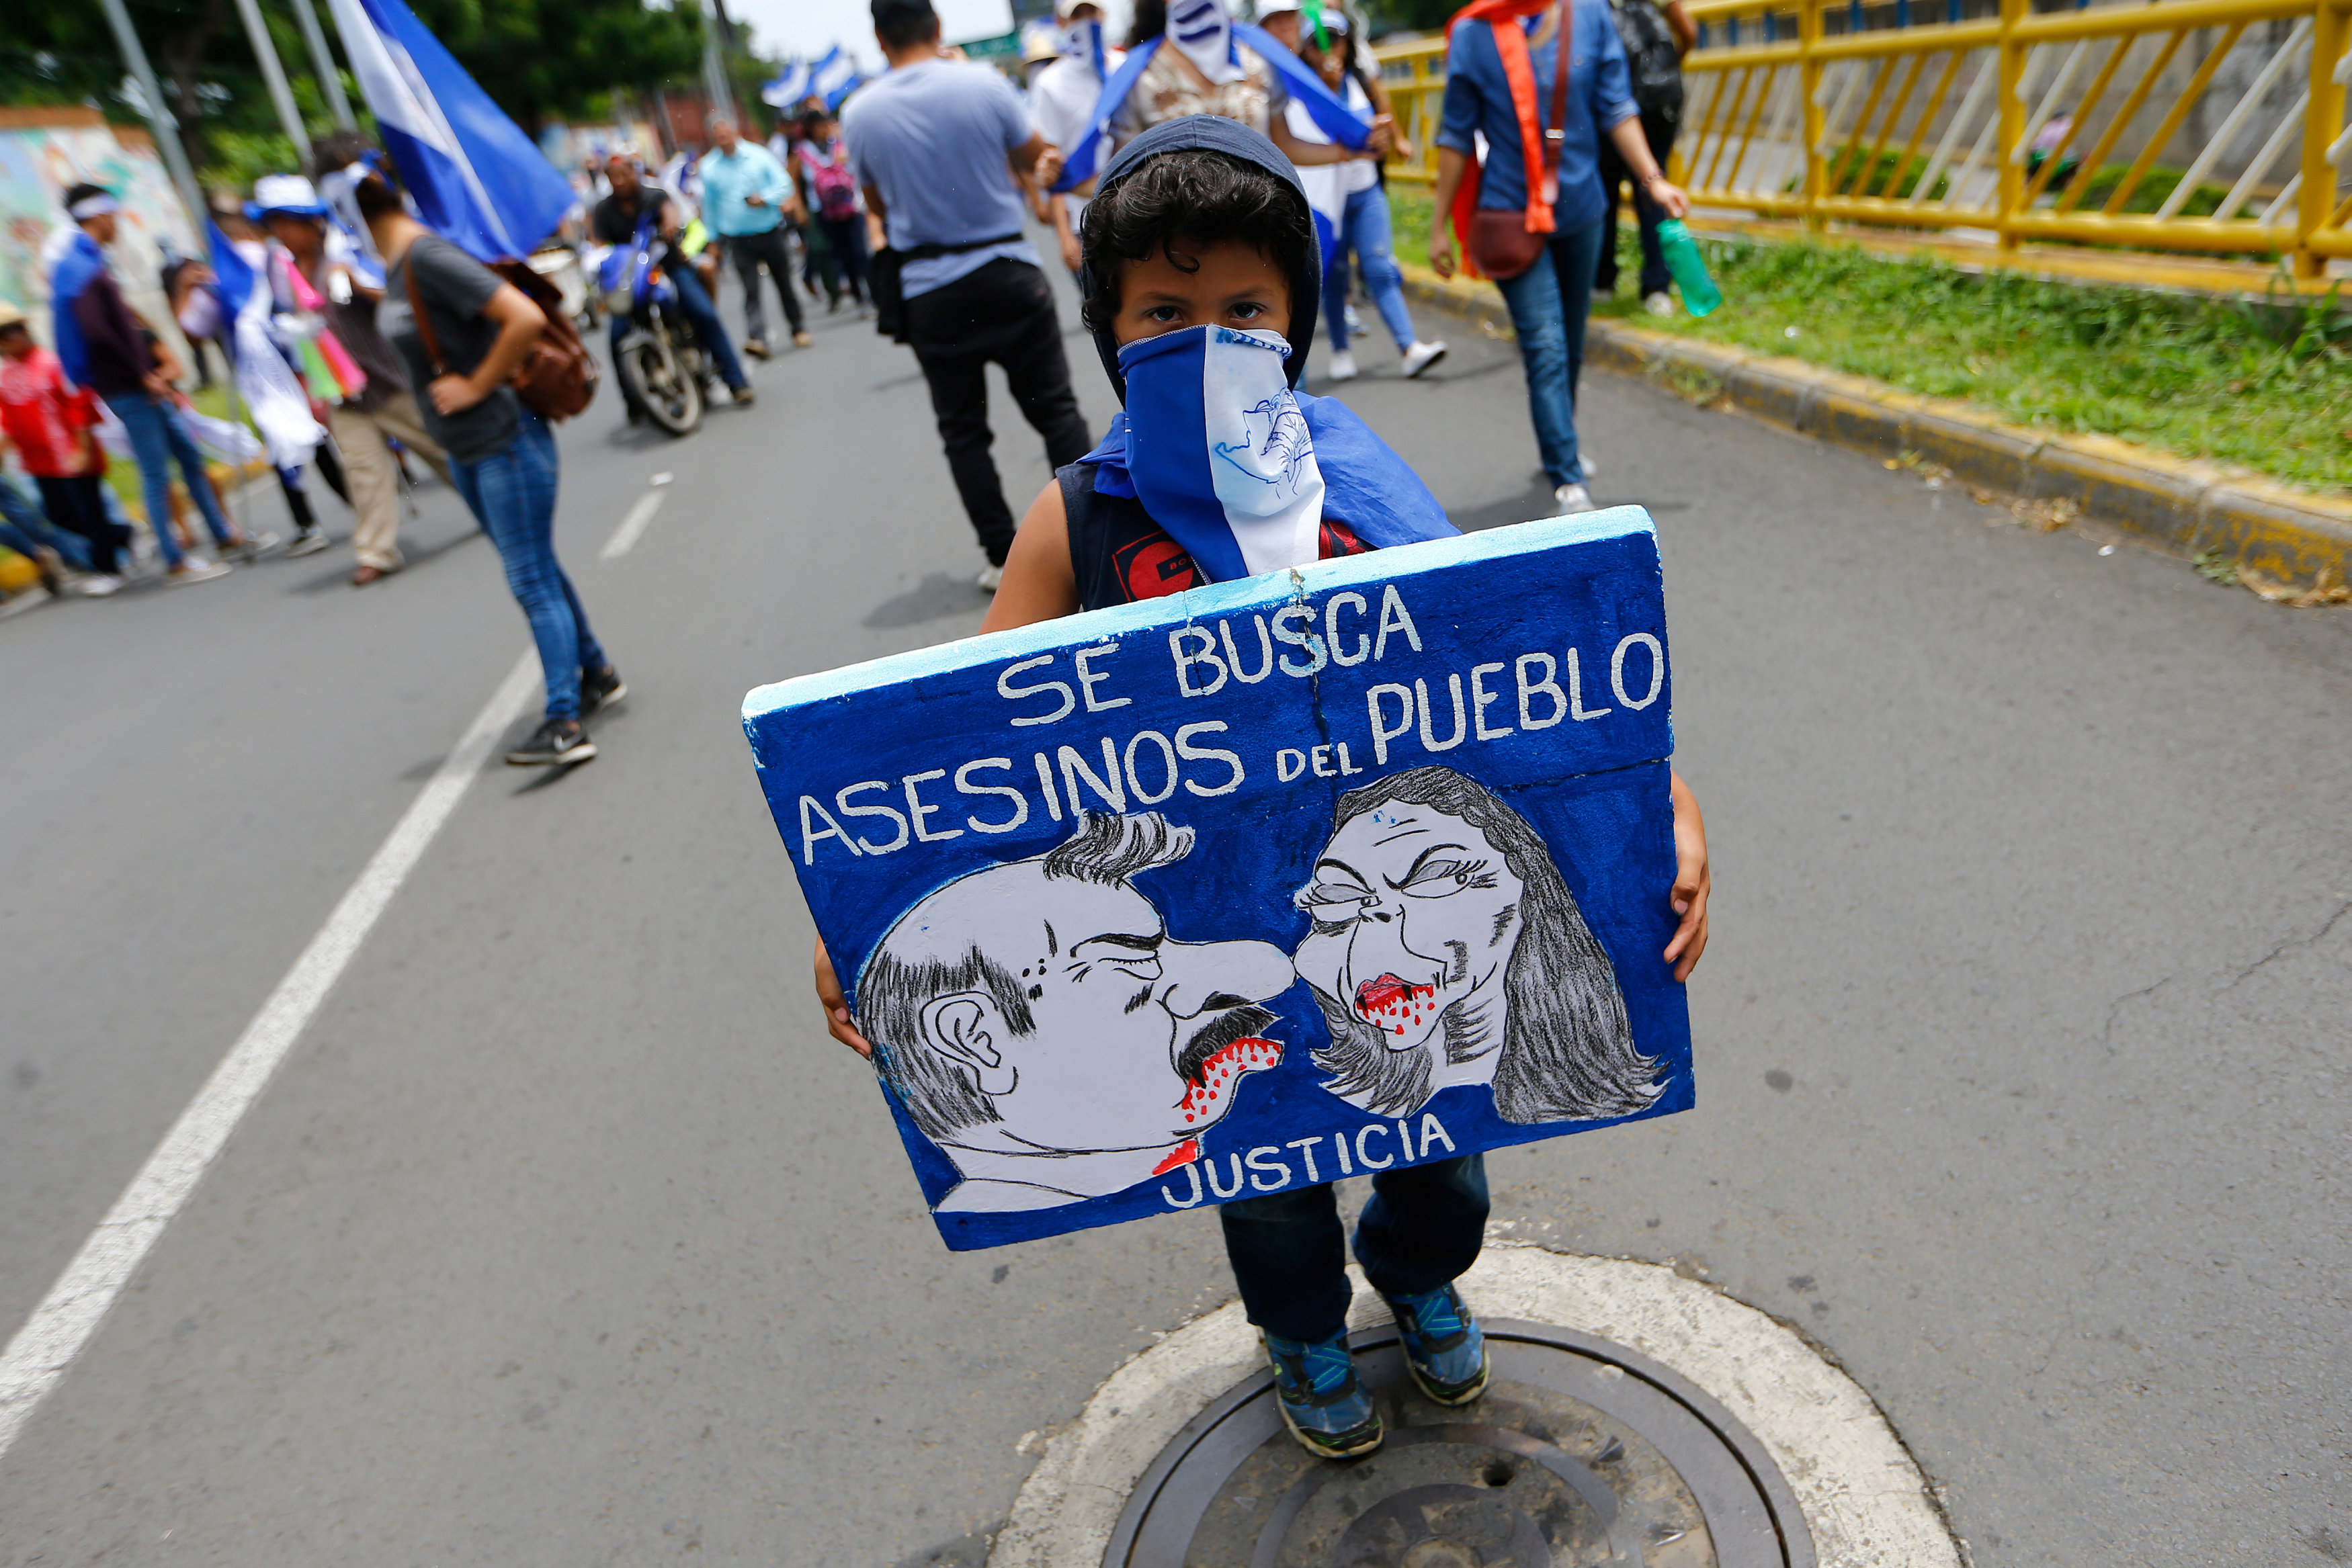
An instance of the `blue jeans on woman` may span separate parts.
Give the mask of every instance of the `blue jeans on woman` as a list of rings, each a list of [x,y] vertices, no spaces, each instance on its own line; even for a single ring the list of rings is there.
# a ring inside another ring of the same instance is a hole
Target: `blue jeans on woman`
[[[142,475],[148,521],[168,570],[177,570],[184,559],[171,525],[170,491],[171,467],[176,461],[188,493],[215,542],[224,547],[234,542],[236,537],[205,477],[202,455],[176,404],[142,392],[106,398],[107,404],[123,423]]]
[[[1345,1239],[1332,1188],[1326,1183],[1224,1204],[1219,1210],[1226,1248],[1248,1320],[1276,1337],[1318,1343],[1343,1333],[1351,1291],[1344,1271]],[[1384,1170],[1372,1178],[1373,1192],[1360,1218],[1353,1248],[1370,1282],[1384,1297],[1420,1295],[1438,1289],[1465,1273],[1479,1256],[1490,1202],[1482,1154]]]
[[[1553,235],[1532,267],[1514,279],[1496,280],[1510,314],[1521,353],[1533,423],[1543,465],[1553,487],[1583,482],[1574,411],[1592,287],[1604,225],[1598,219],[1580,228]]]
[[[452,459],[452,470],[459,491],[500,554],[510,590],[526,615],[541,661],[546,690],[545,718],[575,721],[580,716],[581,672],[604,670],[607,662],[572,586],[557,559],[551,538],[560,468],[554,436],[541,418],[526,408],[520,410],[515,439],[506,450],[472,464]]]
[[[1324,295],[1328,330],[1333,351],[1346,350],[1349,339],[1345,317],[1349,281],[1349,253],[1352,247],[1373,300],[1401,353],[1417,340],[1402,291],[1402,276],[1392,253],[1391,210],[1384,191],[1377,184],[1348,195],[1337,243],[1326,275]]]

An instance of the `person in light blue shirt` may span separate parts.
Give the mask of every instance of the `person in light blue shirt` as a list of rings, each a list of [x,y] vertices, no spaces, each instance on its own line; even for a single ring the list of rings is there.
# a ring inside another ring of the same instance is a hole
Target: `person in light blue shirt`
[[[1509,309],[1521,352],[1539,451],[1560,513],[1591,510],[1591,466],[1580,451],[1573,410],[1605,208],[1596,155],[1605,134],[1645,193],[1676,218],[1688,210],[1688,198],[1661,172],[1643,134],[1623,50],[1607,0],[1562,0],[1540,13],[1486,20],[1486,5],[1460,19],[1451,34],[1430,246],[1433,270],[1450,277],[1456,265],[1449,214],[1463,180],[1475,166],[1479,210],[1517,212],[1529,204],[1520,119],[1496,37],[1496,26],[1523,29],[1533,87],[1533,111],[1554,166],[1553,230],[1532,266],[1514,277],[1496,279]],[[1560,125],[1551,125],[1561,19],[1570,19],[1570,66]],[[1476,141],[1482,134],[1487,148],[1483,164],[1476,164]]]
[[[763,359],[771,356],[760,285],[761,267],[764,265],[781,301],[795,346],[804,348],[812,343],[792,281],[792,270],[782,225],[789,220],[796,228],[804,217],[796,186],[781,163],[764,148],[742,139],[733,121],[722,118],[712,122],[714,148],[698,161],[702,210],[707,225],[734,266],[745,292],[745,351]]]
[[[1037,131],[1011,84],[992,68],[946,57],[931,0],[870,0],[876,34],[891,70],[856,90],[843,106],[842,130],[869,213],[884,221],[890,248],[877,257],[871,281],[878,309],[889,319],[888,280],[895,265],[899,287],[898,337],[914,350],[929,387],[937,422],[959,494],[988,559],[980,585],[993,592],[1016,530],[991,454],[986,365],[1001,364],[1022,413],[1045,439],[1050,466],[1057,470],[1080,457],[1093,443],[1073,393],[1051,287],[1024,229],[1025,205],[1013,170],[1049,188],[1060,172],[1060,158]]]

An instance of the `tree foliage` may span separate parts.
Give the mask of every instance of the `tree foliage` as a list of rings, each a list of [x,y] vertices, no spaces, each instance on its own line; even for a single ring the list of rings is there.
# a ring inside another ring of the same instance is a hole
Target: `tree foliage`
[[[687,3],[656,8],[635,0],[410,0],[419,17],[501,106],[530,131],[548,120],[590,113],[614,88],[639,89],[698,80],[703,32],[699,7]]]
[[[409,0],[420,18],[501,107],[534,133],[544,120],[601,112],[611,91],[699,82],[700,9],[690,2],[652,5],[642,0]],[[190,155],[199,170],[240,183],[257,169],[293,167],[293,151],[282,132],[233,0],[126,0],[127,9],[160,80]],[[9,0],[7,23],[0,28],[0,102],[14,104],[93,104],[117,123],[141,123],[144,119],[102,8],[95,0]],[[261,0],[262,10],[309,129],[315,135],[331,127],[309,56],[287,0]],[[357,106],[360,95],[346,70],[346,91]],[[325,0],[313,0],[331,35]]]

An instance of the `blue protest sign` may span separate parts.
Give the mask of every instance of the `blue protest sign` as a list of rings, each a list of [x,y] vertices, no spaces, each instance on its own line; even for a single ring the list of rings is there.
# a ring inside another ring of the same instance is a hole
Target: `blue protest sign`
[[[1645,512],[1625,507],[1348,557],[948,644],[753,690],[743,711],[762,786],[826,949],[845,985],[926,1198],[950,1248],[990,1247],[1681,1111],[1694,1103],[1685,998],[1660,956],[1672,935],[1671,676],[1656,539]]]

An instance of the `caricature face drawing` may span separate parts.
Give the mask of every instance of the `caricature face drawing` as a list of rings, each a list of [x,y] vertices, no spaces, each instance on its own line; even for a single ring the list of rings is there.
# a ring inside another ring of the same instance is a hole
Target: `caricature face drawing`
[[[1294,397],[1286,390],[1242,412],[1247,439],[1241,443],[1217,443],[1212,450],[1241,476],[1268,487],[1274,502],[1287,502],[1296,497],[1301,471],[1311,454],[1311,435]],[[1261,510],[1267,500],[1241,486],[1220,483],[1216,488],[1221,499],[1242,502],[1245,511],[1255,502]],[[1260,421],[1264,421],[1265,434],[1259,434]]]
[[[1184,943],[1171,937],[1160,913],[1129,879],[1188,853],[1192,832],[1150,815],[1087,817],[1070,840],[1046,855],[978,871],[929,895],[902,916],[870,958],[858,985],[858,1014],[883,1071],[920,1130],[949,1155],[967,1178],[941,1208],[1032,1209],[1120,1190],[1143,1180],[1228,1111],[1241,1076],[1278,1063],[1281,1047],[1262,1036],[1276,1016],[1256,1004],[1287,988],[1293,971],[1279,948],[1262,942]]]
[[[1608,956],[1591,933],[1542,841],[1517,813],[1484,788],[1447,768],[1410,769],[1343,796],[1330,836],[1296,901],[1313,923],[1295,958],[1298,974],[1312,988],[1331,1031],[1331,1042],[1315,1055],[1335,1093],[1376,1114],[1406,1114],[1443,1088],[1491,1083],[1497,1114],[1518,1123],[1632,1114],[1657,1098],[1654,1060],[1635,1052],[1622,998]]]
[[[1320,994],[1339,999],[1356,1019],[1377,1030],[1391,1051],[1418,1051],[1443,1029],[1449,1010],[1463,1009],[1456,1025],[1500,1009],[1503,971],[1520,936],[1519,907],[1525,886],[1477,828],[1434,807],[1391,803],[1355,815],[1334,832],[1298,901],[1315,925],[1296,956],[1298,970]],[[1499,1030],[1475,1030],[1481,1056],[1500,1046]]]

